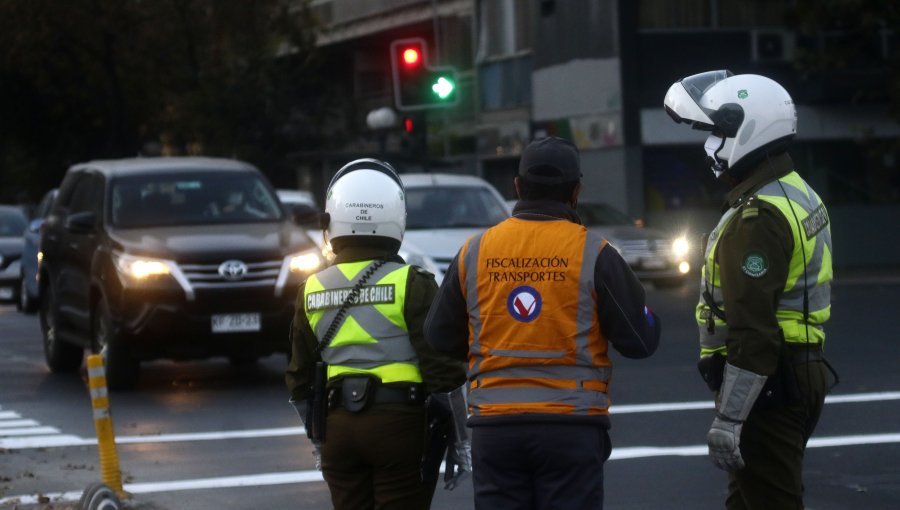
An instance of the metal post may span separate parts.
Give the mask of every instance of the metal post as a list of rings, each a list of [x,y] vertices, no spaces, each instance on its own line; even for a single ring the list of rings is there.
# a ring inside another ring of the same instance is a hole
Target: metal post
[[[102,479],[105,484],[111,488],[121,497],[126,497],[122,483],[120,467],[115,443],[113,426],[109,408],[109,400],[103,360],[102,356],[98,354],[88,355],[87,361],[90,393],[97,438]]]

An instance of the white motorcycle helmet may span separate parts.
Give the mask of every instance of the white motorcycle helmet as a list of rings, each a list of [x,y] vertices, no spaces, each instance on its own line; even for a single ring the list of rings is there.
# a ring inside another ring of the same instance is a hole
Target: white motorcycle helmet
[[[748,164],[758,160],[753,156],[780,151],[790,143],[797,131],[797,115],[792,99],[785,89],[776,82],[763,76],[750,74],[734,75],[729,71],[722,70],[702,73],[683,78],[670,87],[664,99],[664,109],[675,122],[690,124],[693,129],[712,131],[704,146],[716,177],[720,177],[726,170],[736,168],[740,162]]]
[[[403,238],[406,222],[406,207],[404,187],[397,173],[391,165],[383,161],[368,158],[352,161],[343,167],[335,174],[327,188],[323,226],[329,242],[336,247],[349,237],[363,237],[385,241],[390,248],[398,249]]]

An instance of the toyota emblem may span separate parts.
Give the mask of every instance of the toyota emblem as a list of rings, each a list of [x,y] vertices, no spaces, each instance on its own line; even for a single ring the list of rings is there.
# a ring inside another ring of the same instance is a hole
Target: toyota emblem
[[[246,264],[239,260],[227,260],[218,267],[218,273],[224,278],[231,281],[240,280],[244,278],[248,272],[248,268]]]

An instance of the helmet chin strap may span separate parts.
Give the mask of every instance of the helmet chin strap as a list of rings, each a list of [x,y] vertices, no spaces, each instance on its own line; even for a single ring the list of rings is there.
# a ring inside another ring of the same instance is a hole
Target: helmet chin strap
[[[704,146],[710,166],[716,178],[719,178],[727,169],[727,162],[719,159],[716,154],[724,147],[725,141],[725,137],[720,137],[714,134],[710,134],[706,141]]]

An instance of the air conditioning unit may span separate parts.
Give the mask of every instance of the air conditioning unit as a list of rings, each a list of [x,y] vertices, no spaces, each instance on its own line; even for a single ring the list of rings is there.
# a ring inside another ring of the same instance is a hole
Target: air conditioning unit
[[[766,63],[786,62],[792,60],[795,46],[795,35],[793,31],[778,29],[756,29],[751,32],[751,62]]]

